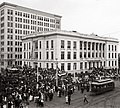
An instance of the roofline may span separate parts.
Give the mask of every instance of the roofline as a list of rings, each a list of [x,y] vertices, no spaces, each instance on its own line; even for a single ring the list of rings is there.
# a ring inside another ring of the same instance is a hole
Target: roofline
[[[31,39],[32,38],[36,38],[40,36],[43,37],[47,36],[58,35],[71,36],[77,37],[81,36],[83,38],[97,40],[105,41],[106,42],[111,41],[109,42],[114,42],[119,43],[118,39],[115,38],[103,37],[98,36],[98,38],[91,37],[91,35],[78,33],[77,31],[77,33],[75,32],[60,30],[52,30],[54,31],[44,32],[40,32],[29,35],[28,35],[22,38],[24,39],[21,40]]]
[[[62,18],[62,16],[60,15],[50,13],[42,11],[41,11],[34,9],[22,6],[10,3],[6,2],[2,2],[4,3],[0,4],[0,8],[5,5],[13,6],[14,7],[18,7],[16,6],[24,8],[38,12],[45,13],[50,15],[54,15],[54,17],[58,17]]]

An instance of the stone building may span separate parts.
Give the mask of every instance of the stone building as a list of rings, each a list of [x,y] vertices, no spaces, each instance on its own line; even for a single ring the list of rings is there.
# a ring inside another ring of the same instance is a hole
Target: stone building
[[[118,46],[118,39],[116,39],[108,37],[103,37],[93,34],[90,35],[86,34],[82,34],[75,31],[70,31],[56,30],[54,31],[46,32],[33,34],[27,36],[22,39],[23,43],[23,52],[22,50],[23,58],[23,65],[26,64],[29,66],[35,67],[36,66],[44,68],[56,68],[56,64],[62,70],[64,70],[70,72],[76,71],[77,72],[82,72],[89,71],[90,68],[93,67],[115,68],[118,68],[118,50],[117,52]]]

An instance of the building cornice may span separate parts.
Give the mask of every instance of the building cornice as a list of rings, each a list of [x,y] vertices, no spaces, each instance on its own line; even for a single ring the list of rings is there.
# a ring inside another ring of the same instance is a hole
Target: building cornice
[[[42,13],[44,14],[53,15],[51,16],[62,18],[62,16],[58,15],[45,12],[33,9],[21,6],[15,4],[4,2],[1,4],[0,3],[0,8],[6,5],[14,7],[18,7],[19,10],[19,8],[24,10],[25,9],[30,11],[31,12],[35,11],[33,12],[37,14],[39,13],[42,14]]]
[[[94,35],[83,34],[78,32],[69,31],[59,30],[52,30],[54,31],[44,32],[39,32],[29,35],[28,35],[22,38],[24,39],[21,40],[24,40],[32,38],[44,37],[49,36],[54,36],[57,35],[70,37],[68,36],[72,37],[75,37],[87,39],[98,40],[108,42],[114,42],[119,43],[118,39],[114,38],[106,37],[102,37]]]

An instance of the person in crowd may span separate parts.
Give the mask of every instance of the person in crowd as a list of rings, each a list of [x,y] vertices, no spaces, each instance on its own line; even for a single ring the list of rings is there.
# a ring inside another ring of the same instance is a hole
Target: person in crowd
[[[68,104],[68,94],[66,92],[65,99],[66,104]]]
[[[117,71],[113,69],[111,69],[111,71],[101,68],[94,68],[92,72],[87,75],[88,77],[86,80],[85,75],[88,73],[80,73],[80,75],[78,77],[78,81],[73,83],[73,77],[71,74],[67,74],[64,78],[60,77],[58,77],[58,86],[56,86],[56,70],[54,69],[44,69],[40,68],[38,69],[30,67],[29,67],[26,65],[20,68],[19,68],[18,67],[16,71],[12,71],[8,69],[5,69],[0,75],[1,82],[0,93],[0,103],[1,107],[6,106],[8,103],[10,108],[11,104],[12,101],[15,107],[15,108],[19,108],[21,104],[22,103],[26,102],[28,103],[35,99],[38,96],[42,103],[43,100],[43,107],[44,105],[44,100],[47,101],[48,99],[51,101],[52,101],[54,97],[54,93],[57,93],[58,91],[58,97],[65,96],[66,98],[66,103],[67,101],[70,106],[71,98],[71,96],[74,91],[76,87],[76,85],[78,86],[78,90],[81,89],[81,93],[83,94],[85,89],[89,92],[89,86],[90,88],[89,81],[93,81],[98,77],[101,75],[105,75],[104,76],[108,74],[111,75],[115,75],[115,74]],[[39,72],[39,79],[37,83],[37,80],[37,69]],[[41,93],[44,95],[45,99],[43,99]],[[39,86],[37,89],[36,85],[39,84]],[[85,102],[87,102],[87,98],[86,97]],[[68,87],[69,84],[72,87]],[[84,86],[85,83],[86,87],[86,88]],[[67,94],[66,92],[67,90]]]
[[[68,90],[68,105],[72,104],[71,103],[71,96],[72,92],[70,88]]]
[[[85,95],[84,93],[84,98],[83,99],[84,103],[89,103],[87,97],[86,93]]]
[[[41,107],[44,107],[44,95],[41,91]]]

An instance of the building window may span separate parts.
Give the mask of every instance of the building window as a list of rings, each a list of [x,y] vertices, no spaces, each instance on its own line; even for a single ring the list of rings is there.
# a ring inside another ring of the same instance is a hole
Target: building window
[[[39,49],[41,49],[41,41],[39,41]]]
[[[73,43],[73,49],[76,49],[77,47],[77,42],[75,40]]]
[[[35,59],[38,59],[38,52],[35,52]]]
[[[4,35],[1,35],[1,40],[4,39]]]
[[[4,48],[1,48],[1,52],[4,52]]]
[[[73,70],[76,70],[77,68],[77,63],[74,63],[73,66]]]
[[[112,46],[112,52],[114,49],[113,44]]]
[[[83,69],[83,64],[84,63],[80,62],[80,69]]]
[[[106,65],[105,60],[104,62],[104,68]]]
[[[98,53],[96,51],[96,59],[98,57]]]
[[[84,42],[84,50],[88,49],[87,48],[87,42]]]
[[[53,61],[54,57],[54,52],[52,50],[51,54],[51,58]]]
[[[67,48],[70,49],[71,47],[71,41],[67,41]]]
[[[82,41],[80,41],[80,50],[82,50]]]
[[[64,48],[65,43],[64,40],[61,40],[61,48]]]
[[[67,59],[71,59],[71,52],[68,52],[67,55]]]
[[[61,63],[61,70],[64,70],[64,63]]]
[[[88,52],[88,58],[92,57],[91,56],[90,52]]]
[[[77,57],[76,58],[77,54],[75,51],[73,54],[73,59],[76,59]]]
[[[41,52],[39,52],[39,59],[41,59]]]
[[[110,50],[110,44],[109,46],[109,52]]]
[[[117,65],[117,61],[115,61],[115,67]]]
[[[99,57],[101,57],[101,53],[99,53]]]
[[[1,54],[1,58],[5,59],[4,58],[4,54]]]
[[[4,61],[1,61],[1,66],[4,66]],[[4,70],[2,67],[1,71]]]
[[[4,46],[4,41],[1,41],[1,46]]]
[[[31,49],[31,45],[29,41],[29,49]]]
[[[104,57],[104,51],[103,53],[103,59]]]
[[[115,58],[117,58],[117,53],[115,53]]]
[[[96,43],[96,50],[98,50],[98,43]]]
[[[114,53],[112,53],[112,58],[114,58]]]
[[[67,68],[67,70],[71,70],[71,63],[68,63]]]
[[[49,59],[49,52],[46,52],[46,59]]]
[[[65,55],[63,50],[62,52],[61,50],[61,59],[64,59],[64,55]]]
[[[26,57],[26,53],[24,51],[24,60]]]
[[[91,48],[91,44],[92,43],[88,42],[88,50],[92,49]]]
[[[4,33],[4,29],[1,29],[1,34]]]
[[[51,42],[51,48],[53,48],[54,44],[52,39]]]
[[[110,57],[110,52],[109,54],[109,59]]]
[[[13,10],[8,9],[7,12],[8,14],[13,15]]]
[[[4,21],[4,17],[1,17],[1,22]]]
[[[92,50],[96,49],[94,48],[95,44],[93,41],[92,46]]]
[[[85,62],[85,69],[87,69],[87,62]]]
[[[114,66],[114,61],[112,61],[112,66]]]
[[[115,44],[115,51],[117,51],[117,46]]]
[[[84,58],[88,57],[87,56],[85,51],[84,54]]]
[[[4,10],[1,10],[1,16],[4,15]]]
[[[100,43],[99,49],[101,52],[102,47],[102,43]]]
[[[49,46],[49,41],[46,41],[46,47],[48,50]]]
[[[38,41],[35,41],[35,49],[38,49]]]
[[[80,52],[80,58],[82,58],[82,52]]]
[[[46,64],[46,68],[49,68],[49,64],[47,62]]]
[[[103,52],[105,49],[105,44],[103,44]]]
[[[4,23],[1,23],[1,28],[4,27]]]
[[[92,58],[94,58],[94,52],[92,52]]]
[[[51,63],[51,67],[53,70],[53,63]]]
[[[112,66],[110,64],[110,60],[109,62],[109,66]]]
[[[99,66],[99,62],[97,62],[97,69]]]

